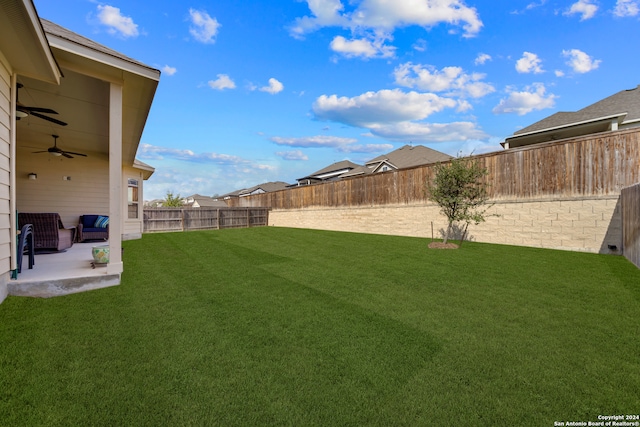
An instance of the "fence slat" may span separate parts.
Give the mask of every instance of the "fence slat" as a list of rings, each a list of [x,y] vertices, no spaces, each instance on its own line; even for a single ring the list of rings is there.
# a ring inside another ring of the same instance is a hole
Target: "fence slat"
[[[626,258],[640,268],[640,183],[623,189],[622,188],[621,195],[622,218],[623,236],[623,253]]]
[[[146,208],[143,212],[144,233],[158,232],[204,230],[208,229],[241,228],[264,226],[268,226],[268,208]]]
[[[636,128],[538,144],[479,155],[473,157],[490,172],[485,179],[489,184],[489,194],[492,200],[513,200],[554,197],[581,197],[597,195],[618,195],[622,187],[640,182],[640,131]],[[426,201],[425,184],[433,179],[435,165],[424,165],[418,167],[356,177],[258,194],[226,201],[232,206],[253,207],[268,207],[274,209],[302,209],[312,207],[352,207],[418,203]]]

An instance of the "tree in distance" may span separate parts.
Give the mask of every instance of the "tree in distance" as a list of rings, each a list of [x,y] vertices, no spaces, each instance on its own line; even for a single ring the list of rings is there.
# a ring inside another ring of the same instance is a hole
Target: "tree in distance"
[[[167,191],[165,198],[163,202],[163,207],[182,207],[183,205],[181,196],[178,194],[174,195],[172,191]]]
[[[440,163],[435,166],[435,178],[426,184],[426,191],[428,199],[438,204],[441,208],[440,212],[447,217],[448,226],[442,243],[446,244],[452,229],[455,223],[464,223],[464,230],[460,241],[464,241],[468,226],[472,222],[476,225],[485,221],[487,210],[493,205],[485,206],[489,199],[488,190],[488,183],[483,179],[488,173],[487,169],[481,166],[478,162],[470,157],[458,157],[447,163]]]

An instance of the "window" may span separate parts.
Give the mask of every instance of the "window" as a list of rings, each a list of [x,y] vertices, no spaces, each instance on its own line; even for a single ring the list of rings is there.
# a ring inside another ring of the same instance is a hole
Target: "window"
[[[138,205],[139,201],[138,190],[138,183],[140,182],[136,179],[128,179],[128,219],[138,219]]]

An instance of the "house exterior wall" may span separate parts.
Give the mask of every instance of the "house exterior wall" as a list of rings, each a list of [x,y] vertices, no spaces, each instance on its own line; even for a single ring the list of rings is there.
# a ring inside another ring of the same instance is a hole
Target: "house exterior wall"
[[[486,222],[479,225],[469,225],[468,240],[491,243],[601,253],[618,253],[622,245],[622,234],[621,215],[618,196],[596,198],[513,201],[498,201],[489,210]],[[272,210],[269,214],[269,225],[274,226],[407,236],[426,238],[432,238],[432,222],[434,238],[442,238],[448,220],[439,211],[439,207],[431,203],[419,203],[410,205],[394,205],[336,208],[312,208],[288,210]],[[615,246],[617,250],[609,249],[609,245]]]
[[[54,157],[47,153],[34,154],[31,152],[45,150],[49,147],[35,147],[30,145],[28,141],[21,140],[16,159],[17,173],[16,181],[17,193],[17,212],[56,212],[60,214],[63,224],[67,227],[76,226],[79,220],[79,216],[85,214],[98,214],[109,215],[109,179],[108,160],[102,155],[86,151],[88,157],[77,156],[72,159],[61,157]],[[32,172],[37,174],[37,180],[29,180],[27,175]],[[66,176],[70,180],[63,180]]]
[[[7,284],[10,279],[10,273],[11,243],[10,234],[12,233],[10,209],[10,146],[11,122],[10,117],[11,112],[10,103],[11,98],[10,89],[11,74],[8,65],[4,59],[1,51],[0,54],[0,303],[7,297]]]
[[[137,169],[129,167],[125,167],[123,170],[123,184],[124,194],[122,218],[123,218],[123,229],[122,236],[123,240],[128,240],[139,239],[142,237],[143,227],[143,204],[144,199],[143,190],[143,173]],[[129,218],[128,184],[128,179],[134,179],[138,181],[138,193],[137,214],[137,218]]]

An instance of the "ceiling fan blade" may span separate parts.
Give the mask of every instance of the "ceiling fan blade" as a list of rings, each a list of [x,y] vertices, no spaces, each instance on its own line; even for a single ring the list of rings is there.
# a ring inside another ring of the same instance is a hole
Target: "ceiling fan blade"
[[[51,114],[58,114],[58,112],[54,110],[47,108],[32,107],[22,106],[17,106],[17,110],[23,111],[27,113],[32,112],[44,113]]]
[[[32,152],[32,154],[39,153],[47,153],[50,151],[46,150],[44,151],[40,151]]]
[[[65,151],[61,152],[64,154],[65,153],[71,154],[79,156],[87,157],[87,155],[85,154],[73,152]]]
[[[67,123],[61,121],[47,116],[45,116],[36,112],[31,112],[31,116],[32,115],[39,118],[52,122],[61,126],[67,126]]]
[[[73,158],[74,157],[70,155],[66,152],[61,152],[60,154],[65,157],[69,158]]]

